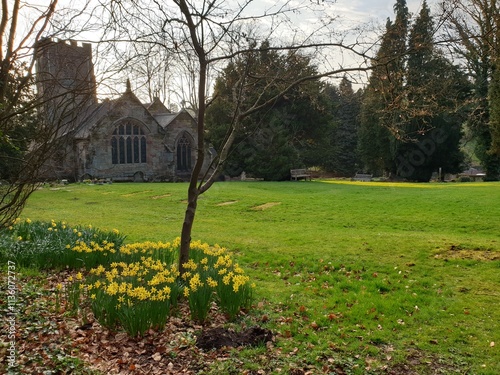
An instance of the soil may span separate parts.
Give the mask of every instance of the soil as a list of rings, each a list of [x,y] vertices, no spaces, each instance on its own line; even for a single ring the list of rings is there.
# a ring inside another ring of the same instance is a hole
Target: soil
[[[217,327],[203,330],[197,339],[196,344],[198,348],[206,350],[217,349],[224,347],[255,346],[273,340],[273,335],[271,331],[257,326],[238,332],[221,327]]]
[[[464,248],[459,245],[451,245],[447,248],[442,250],[437,254],[435,256],[436,259],[442,259],[446,261],[455,259],[462,260],[492,261],[500,260],[500,252],[486,249],[472,249]]]

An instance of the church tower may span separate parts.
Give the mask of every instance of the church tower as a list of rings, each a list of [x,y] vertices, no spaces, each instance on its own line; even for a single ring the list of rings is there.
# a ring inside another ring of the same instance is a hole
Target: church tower
[[[46,115],[51,122],[59,124],[69,122],[85,109],[97,102],[96,93],[96,84],[92,59],[92,49],[90,44],[77,42],[72,40],[67,41],[63,40],[44,39],[37,44],[35,52],[36,56],[37,86],[40,97],[45,101]]]

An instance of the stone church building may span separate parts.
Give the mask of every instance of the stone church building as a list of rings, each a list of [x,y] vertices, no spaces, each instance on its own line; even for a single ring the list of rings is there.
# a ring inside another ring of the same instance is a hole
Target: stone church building
[[[73,181],[79,181],[87,179],[101,179],[115,181],[176,181],[189,179],[196,159],[197,135],[197,122],[190,112],[184,109],[178,112],[172,112],[157,98],[151,103],[142,103],[132,91],[129,81],[125,92],[116,99],[98,102],[97,98],[91,44],[80,44],[74,41],[44,40],[37,47],[37,57],[38,91],[41,96],[47,98],[45,109],[45,117],[58,128],[57,136],[65,139],[65,145],[50,162],[45,175],[47,179],[67,179]],[[204,171],[208,168],[214,154],[207,148],[205,154]]]

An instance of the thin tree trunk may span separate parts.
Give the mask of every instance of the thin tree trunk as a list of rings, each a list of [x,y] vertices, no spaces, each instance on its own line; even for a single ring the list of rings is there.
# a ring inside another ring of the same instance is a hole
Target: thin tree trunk
[[[179,259],[179,269],[181,276],[185,271],[183,266],[189,259],[189,254],[191,239],[192,228],[194,223],[195,215],[197,206],[198,194],[198,190],[195,183],[194,189],[190,186],[188,190],[188,202],[182,227],[181,235],[181,239]]]
[[[196,162],[191,175],[188,191],[188,201],[181,233],[181,241],[179,259],[179,271],[181,276],[185,273],[184,265],[189,259],[189,255],[192,230],[196,213],[198,197],[201,191],[198,185],[198,181],[204,162],[205,148],[204,127],[205,107],[206,109],[205,97],[207,73],[207,66],[206,55],[202,44],[196,34],[196,26],[192,19],[187,5],[185,0],[179,0],[179,6],[186,19],[190,32],[193,45],[196,51],[199,63],[198,107],[197,126],[197,155]]]

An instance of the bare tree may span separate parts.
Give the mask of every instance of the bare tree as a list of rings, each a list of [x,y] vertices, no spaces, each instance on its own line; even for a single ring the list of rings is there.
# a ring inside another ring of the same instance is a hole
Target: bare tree
[[[125,70],[125,74],[129,74],[134,77],[135,91],[138,96],[147,98],[151,102],[158,97],[162,102],[171,103],[173,94],[172,87],[174,82],[173,77],[173,59],[164,48],[155,44],[136,43],[132,43],[128,45],[127,53],[129,57],[127,60],[127,66]]]
[[[135,1],[113,1],[104,5],[105,18],[113,22],[108,24],[108,39],[128,40],[134,43],[144,43],[163,47],[165,55],[174,56],[168,62],[176,61],[177,66],[187,68],[190,90],[186,91],[183,84],[183,100],[192,108],[196,109],[197,127],[197,158],[191,176],[188,189],[188,201],[181,233],[180,270],[183,271],[183,264],[188,261],[192,230],[197,207],[198,197],[209,189],[216,180],[245,118],[272,105],[289,91],[304,82],[329,77],[341,78],[346,74],[364,72],[368,70],[365,63],[373,44],[362,45],[359,38],[352,38],[350,43],[344,33],[336,32],[334,27],[336,19],[334,2],[286,1],[262,10],[256,10],[252,1],[247,0],[239,4],[216,0],[195,2],[184,0],[176,0],[171,3],[152,1],[138,7]],[[283,76],[271,66],[264,77],[261,72],[254,72],[250,63],[246,66],[233,90],[233,120],[227,131],[226,138],[208,174],[202,175],[206,147],[205,136],[205,111],[216,93],[212,93],[211,79],[230,62],[253,53],[257,45],[264,41],[269,41],[268,51],[284,51],[291,60],[298,54],[307,54],[318,66],[318,70],[289,77]],[[253,90],[256,100],[250,104],[244,103],[245,94]]]
[[[174,0],[173,4],[154,1],[137,7],[134,1],[113,1],[105,6],[109,19],[114,21],[112,35],[120,35],[119,39],[160,45],[183,64],[196,79],[196,101],[197,113],[197,157],[188,188],[188,201],[181,233],[180,268],[183,272],[183,264],[188,260],[192,229],[197,207],[198,197],[212,186],[246,117],[270,106],[289,91],[304,82],[329,77],[342,77],[347,73],[365,71],[366,52],[372,45],[364,46],[357,40],[347,44],[345,36],[334,31],[335,17],[334,2],[287,1],[256,12],[251,0],[239,4],[215,0],[195,2],[184,0]],[[253,53],[256,45],[265,40],[271,41],[266,50],[286,51],[291,60],[297,53],[308,54],[323,70],[286,78],[270,66],[265,78],[261,73],[253,71],[251,63],[247,65],[234,88],[233,120],[227,131],[227,135],[209,174],[202,175],[205,153],[205,112],[212,98],[210,83],[211,75],[235,59]],[[253,103],[243,105],[243,99],[250,90],[260,90]],[[357,57],[357,61],[346,56]],[[300,19],[306,21],[301,26]]]
[[[73,95],[67,96],[56,90],[49,92],[49,86],[35,76],[37,55],[46,45],[44,41],[63,34],[61,30],[70,33],[73,20],[84,12],[85,6],[77,10],[57,8],[57,0],[50,1],[48,5],[41,6],[20,0],[9,1],[2,0],[2,18],[0,22],[0,183],[0,225],[6,224],[20,213],[29,195],[33,192],[44,173],[44,167],[57,151],[63,150],[64,134],[82,102],[83,94],[81,87],[73,87]],[[43,97],[37,94],[35,88],[36,81],[46,89]],[[53,77],[46,75],[43,79],[48,83]]]

